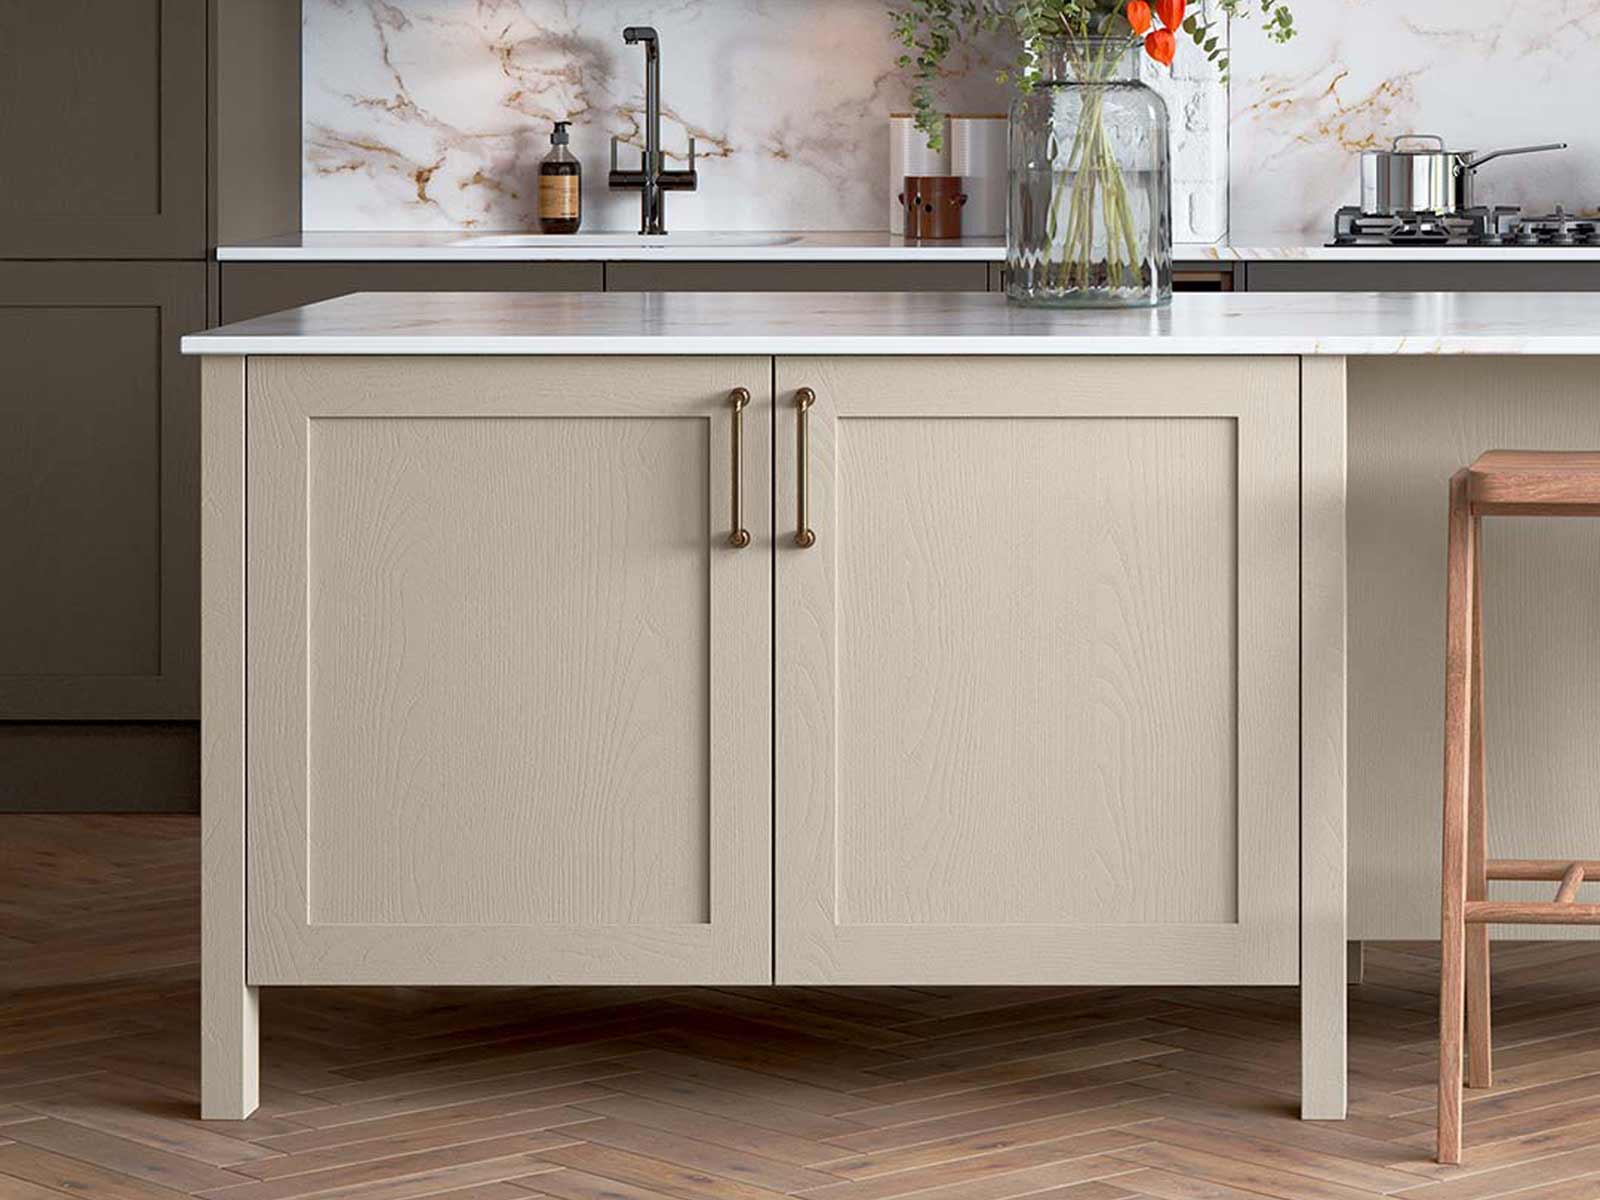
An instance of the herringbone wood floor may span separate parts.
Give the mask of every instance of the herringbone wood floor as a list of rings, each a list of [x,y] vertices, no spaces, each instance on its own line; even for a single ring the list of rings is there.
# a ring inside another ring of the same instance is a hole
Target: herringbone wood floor
[[[1378,1195],[1457,1200],[1517,1194],[1527,1200],[1600,1198],[1600,951],[1581,943],[1508,946],[1496,954],[1498,1088],[1469,1095],[1467,1164],[1444,1169],[1431,1162],[1433,945],[1370,947],[1367,982],[1352,992],[1352,1119],[1340,1125],[1296,1120],[1296,995],[1273,989],[271,990],[264,997],[264,1107],[247,1123],[197,1121],[196,821],[162,817],[4,817],[0,823],[0,1190],[5,1200],[176,1200],[292,1200],[303,1197],[619,1200],[896,1200],[1110,1200],[1114,1198],[1351,1200]]]

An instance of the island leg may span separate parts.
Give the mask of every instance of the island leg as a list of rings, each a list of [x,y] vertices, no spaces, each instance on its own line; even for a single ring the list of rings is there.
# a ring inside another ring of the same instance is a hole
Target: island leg
[[[1302,485],[1301,688],[1302,692],[1301,955],[1302,1118],[1343,1120],[1347,1107],[1346,933],[1347,841],[1346,783],[1347,687],[1346,491],[1347,467],[1346,363],[1342,357],[1301,359]]]
[[[201,504],[202,508],[202,757],[201,1115],[211,1119],[243,1119],[257,1108],[259,1089],[257,990],[246,983],[245,738],[245,361],[241,358],[206,358],[203,363]]]

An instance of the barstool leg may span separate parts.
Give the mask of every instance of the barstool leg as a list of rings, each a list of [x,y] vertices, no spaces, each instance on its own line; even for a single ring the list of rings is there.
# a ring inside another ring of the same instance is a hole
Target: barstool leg
[[[1482,647],[1482,582],[1481,517],[1471,517],[1472,587],[1472,693],[1470,721],[1466,895],[1469,900],[1487,900],[1487,829],[1484,739],[1484,669]],[[1466,1084],[1472,1089],[1492,1086],[1492,1075],[1489,926],[1478,923],[1466,929]]]
[[[1467,801],[1469,786],[1472,697],[1472,613],[1473,562],[1467,472],[1462,470],[1451,479],[1450,492],[1446,637],[1446,660],[1441,929],[1441,959],[1437,1155],[1440,1163],[1459,1163],[1461,1155],[1462,1047],[1465,991],[1464,980],[1467,843]]]

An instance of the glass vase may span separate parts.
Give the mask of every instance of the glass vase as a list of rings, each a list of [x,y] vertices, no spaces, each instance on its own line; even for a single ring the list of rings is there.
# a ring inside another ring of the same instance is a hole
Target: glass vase
[[[1009,136],[1008,297],[1017,304],[1054,307],[1154,307],[1170,302],[1172,289],[1169,115],[1162,97],[1138,79],[1140,44],[1132,40],[1061,40],[1044,44],[1037,65],[1038,77],[1012,104]]]

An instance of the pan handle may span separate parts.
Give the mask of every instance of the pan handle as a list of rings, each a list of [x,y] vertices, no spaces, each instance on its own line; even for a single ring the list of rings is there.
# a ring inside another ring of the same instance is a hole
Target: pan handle
[[[1495,150],[1462,162],[1461,166],[1464,171],[1472,171],[1490,161],[1505,156],[1567,149],[1567,143],[1546,144]]]

